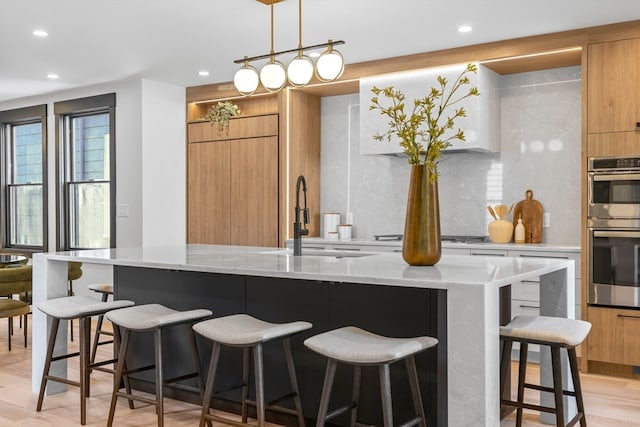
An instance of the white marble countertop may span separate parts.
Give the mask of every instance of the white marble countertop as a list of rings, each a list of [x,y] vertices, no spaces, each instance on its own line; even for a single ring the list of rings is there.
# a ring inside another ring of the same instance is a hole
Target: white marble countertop
[[[568,265],[566,260],[491,257],[475,256],[444,255],[434,267],[413,267],[406,264],[399,253],[387,253],[359,251],[355,257],[352,253],[328,250],[315,252],[314,255],[293,256],[291,250],[276,248],[188,244],[175,246],[123,248],[61,252],[47,255],[48,259],[111,265],[182,270],[260,276],[295,278],[328,281],[378,284],[445,289],[453,285],[494,285],[501,286],[527,278],[535,277],[564,268]]]
[[[440,262],[430,267],[409,267],[398,252],[358,251],[355,257],[353,251],[327,250],[315,251],[323,254],[294,257],[287,249],[228,246],[193,245],[123,248],[34,254],[33,295],[34,306],[42,300],[67,296],[67,261],[80,261],[87,264],[169,269],[270,277],[296,278],[329,282],[361,283],[439,289],[446,289],[448,410],[449,425],[457,427],[498,427],[500,423],[499,378],[499,296],[500,287],[516,281],[539,277],[541,315],[574,318],[574,259],[454,255],[443,255]],[[49,319],[37,309],[33,311],[32,390],[37,393],[44,363]],[[55,344],[56,352],[66,352],[66,325],[61,325],[62,331]],[[550,385],[550,369],[541,369],[541,384]],[[56,364],[54,375],[66,377],[66,364]],[[48,393],[64,390],[63,384],[58,388],[48,387]],[[541,364],[549,367],[549,359],[541,356]]]
[[[542,251],[569,252],[580,253],[580,245],[566,244],[551,244],[547,243],[533,244],[516,244],[514,243],[500,244],[488,242],[468,243],[452,242],[442,241],[442,248],[494,249],[503,250]],[[345,246],[370,246],[373,248],[377,247],[402,248],[402,241],[390,240],[359,239],[343,240],[332,240],[319,237],[303,237],[303,243],[324,245]],[[288,244],[293,241],[287,240]]]

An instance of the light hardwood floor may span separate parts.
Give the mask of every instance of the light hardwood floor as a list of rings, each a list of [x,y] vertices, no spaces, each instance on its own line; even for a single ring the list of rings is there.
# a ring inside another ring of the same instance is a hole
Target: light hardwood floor
[[[12,352],[7,349],[7,319],[0,319],[0,426],[63,427],[79,425],[79,396],[77,387],[70,387],[67,392],[45,397],[42,412],[35,412],[37,396],[31,392],[31,346],[30,339],[27,349],[23,347],[22,334],[16,318]],[[589,374],[581,374],[588,425],[592,427],[640,427],[640,380]],[[96,372],[91,375],[91,398],[87,399],[88,417],[88,426],[106,426],[112,383],[111,374]],[[119,399],[114,425],[120,427],[156,426],[156,418],[153,408],[137,403],[135,410],[130,410],[124,399]],[[197,426],[199,418],[199,406],[165,399],[165,425],[170,427]],[[537,413],[525,411],[525,427],[544,426],[538,420]],[[528,367],[528,379],[538,378],[538,366],[533,364]],[[77,378],[77,362],[69,361],[69,377]],[[501,427],[514,426],[514,414],[502,421]],[[99,354],[108,358],[111,346],[101,346]],[[527,397],[535,399],[535,392],[528,392]]]

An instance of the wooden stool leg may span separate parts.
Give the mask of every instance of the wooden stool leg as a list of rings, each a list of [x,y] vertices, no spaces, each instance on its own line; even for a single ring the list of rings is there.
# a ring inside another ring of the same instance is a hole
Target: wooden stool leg
[[[390,371],[388,364],[384,364],[379,366],[379,372],[381,392],[381,397],[383,416],[383,423],[384,427],[393,427],[392,401],[391,396]]]
[[[255,373],[256,403],[257,423],[258,427],[265,427],[265,416],[264,383],[263,354],[262,349],[262,345],[258,344],[253,349],[254,369]]]
[[[79,356],[80,392],[80,399],[81,425],[86,425],[86,399],[90,393],[89,370],[89,355],[90,329],[88,324],[90,321],[90,317],[81,317],[79,320]]]
[[[8,320],[8,350],[11,351],[11,337],[13,333],[13,324],[12,317],[9,317]]]
[[[500,375],[500,396],[501,400],[504,399],[511,400],[510,391],[507,386],[508,380],[510,373],[510,369],[511,356],[513,341],[505,338],[503,341],[503,347],[501,356]]]
[[[521,427],[523,420],[523,413],[524,395],[524,391],[526,379],[526,369],[528,354],[528,343],[524,342],[520,342],[520,348],[519,369],[518,382],[517,399],[518,405],[516,413],[516,426]]]
[[[556,425],[559,427],[564,427],[564,416],[563,393],[563,389],[561,369],[560,348],[556,346],[551,346],[552,375],[556,410]]]
[[[411,389],[413,403],[415,412],[417,416],[421,418],[421,422],[418,424],[423,427],[427,427],[427,423],[422,401],[419,384],[419,380],[414,356],[412,355],[406,358],[406,364],[408,377]]]
[[[122,333],[118,358],[119,364],[118,362],[114,378],[114,384],[110,407],[107,424],[107,427],[112,427],[117,400],[117,396],[122,380],[125,363],[129,340],[130,332],[128,329],[124,329]]]
[[[283,344],[285,355],[290,381],[291,388],[293,393],[295,393],[294,399],[294,403],[297,414],[298,419],[299,427],[304,427],[305,423],[301,400],[299,390],[298,383],[290,340],[289,336],[283,339]]]
[[[243,375],[242,380],[243,384],[242,389],[242,393],[241,414],[243,423],[247,423],[248,413],[248,402],[247,404],[248,396],[249,378],[251,349],[247,347],[243,349]]]
[[[334,379],[337,364],[336,360],[328,359],[324,381],[322,390],[321,399],[319,407],[319,411],[317,419],[316,427],[324,427],[328,410],[328,407]]]
[[[155,361],[155,368],[156,370],[155,375],[156,403],[157,423],[158,427],[164,427],[164,420],[163,416],[164,412],[163,397],[163,372],[162,349],[162,328],[157,328],[154,333]]]
[[[581,414],[580,423],[580,427],[586,427],[586,416],[584,410],[584,405],[583,401],[581,385],[579,375],[579,371],[575,347],[567,349],[572,378],[574,386],[574,390],[576,395],[576,402],[578,413]]]
[[[217,366],[219,360],[220,350],[220,344],[214,341],[213,345],[205,388],[200,420],[199,427],[204,427],[205,421],[210,414],[209,411],[212,395]]]
[[[55,318],[52,321],[45,363],[43,370],[39,395],[37,405],[37,412],[41,411],[42,406],[47,382],[54,350],[57,333],[59,325],[59,319]]]
[[[355,427],[358,417],[359,402],[360,398],[361,379],[362,367],[358,365],[354,365],[353,387],[352,394],[352,400],[354,405],[355,405],[351,412],[350,426]]]
[[[28,314],[25,314],[24,317],[24,347],[27,348],[28,332]]]

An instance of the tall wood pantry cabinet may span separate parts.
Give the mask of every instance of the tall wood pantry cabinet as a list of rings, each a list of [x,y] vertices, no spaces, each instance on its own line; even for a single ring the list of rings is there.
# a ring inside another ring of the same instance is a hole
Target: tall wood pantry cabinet
[[[624,156],[640,154],[640,38],[627,39],[593,44],[588,46],[587,103],[588,156]]]
[[[307,183],[307,200],[312,220],[308,226],[310,237],[319,235],[320,223],[320,97],[300,90],[285,89],[277,94],[263,94],[246,97],[216,98],[229,91],[220,91],[216,84],[187,88],[187,243],[244,245],[248,246],[283,247],[286,239],[291,238],[294,218],[296,180],[299,175],[305,175]],[[217,126],[203,118],[210,106],[229,99],[241,109],[242,115],[231,119],[228,131],[219,132]]]
[[[228,131],[219,132],[217,126],[206,121],[188,124],[188,160],[188,242],[201,243],[264,246],[278,246],[278,114],[232,118]]]

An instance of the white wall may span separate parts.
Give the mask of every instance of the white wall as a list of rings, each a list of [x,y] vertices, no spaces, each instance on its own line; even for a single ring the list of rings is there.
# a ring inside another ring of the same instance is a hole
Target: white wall
[[[581,70],[580,66],[502,76],[500,83],[501,124],[500,153],[464,152],[445,154],[439,168],[440,174],[439,187],[442,234],[461,235],[487,235],[487,225],[491,219],[485,206],[501,203],[510,205],[524,199],[526,189],[532,189],[535,197],[551,215],[551,227],[543,229],[543,242],[559,244],[580,244],[580,205],[581,101]],[[406,158],[378,155],[360,155],[360,138],[368,136],[359,134],[359,111],[367,106],[355,94],[322,98],[321,211],[345,213],[350,210],[354,215],[353,237],[367,239],[376,234],[394,234],[403,232],[410,169]]]
[[[161,243],[184,243],[186,217],[185,200],[186,185],[185,162],[185,88],[147,80],[132,79],[0,103],[0,111],[47,103],[48,119],[47,149],[48,153],[49,204],[48,209],[49,251],[55,251],[57,216],[55,202],[55,119],[52,106],[55,102],[109,93],[116,93],[116,208],[121,205],[128,205],[128,216],[118,216],[116,220],[116,247],[127,247]],[[84,276],[73,286],[80,293],[86,293],[86,283],[113,283],[111,268],[84,265]]]
[[[142,179],[142,245],[149,246],[168,244],[184,244],[186,240],[186,141],[186,93],[185,88],[143,79],[142,84],[142,157],[141,161]]]

